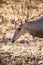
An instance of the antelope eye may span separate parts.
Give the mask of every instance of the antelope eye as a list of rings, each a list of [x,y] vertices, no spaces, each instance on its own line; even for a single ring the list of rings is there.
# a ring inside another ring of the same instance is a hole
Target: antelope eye
[[[18,28],[18,30],[21,30],[21,28]]]

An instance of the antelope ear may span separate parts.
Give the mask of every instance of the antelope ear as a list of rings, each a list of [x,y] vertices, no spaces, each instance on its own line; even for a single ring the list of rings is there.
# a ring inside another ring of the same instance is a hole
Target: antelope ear
[[[14,20],[12,20],[11,23],[14,24],[15,29],[17,25],[17,22]]]
[[[15,20],[11,20],[12,25],[13,24],[17,24]]]
[[[17,22],[15,21],[13,23],[15,27],[17,24]]]
[[[21,20],[21,22],[21,27],[23,24]]]

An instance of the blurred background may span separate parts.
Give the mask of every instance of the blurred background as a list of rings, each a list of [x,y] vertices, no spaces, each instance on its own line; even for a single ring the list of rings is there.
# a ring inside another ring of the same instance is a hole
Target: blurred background
[[[43,0],[0,0],[0,43],[1,41],[1,40],[5,39],[8,40],[6,39],[11,39],[13,35],[14,31],[14,25],[12,24],[12,20],[14,20],[19,24],[20,24],[22,19],[23,23],[25,19],[29,19],[27,20],[35,18],[39,16],[42,16],[43,14]]]
[[[25,22],[24,21],[28,19],[29,21],[29,19],[33,19],[39,17],[39,16],[43,16],[43,0],[0,0],[0,65],[43,65],[43,38],[36,37],[35,36],[34,41],[30,41],[34,39],[33,38],[30,34],[29,36],[29,32],[27,32],[23,35],[20,35],[22,36],[18,39],[22,41],[18,41],[13,44],[9,44],[11,43],[11,39],[13,36],[15,30],[14,26],[15,25],[11,23],[14,23],[11,21],[15,20],[18,24],[21,24],[21,20],[24,24]]]

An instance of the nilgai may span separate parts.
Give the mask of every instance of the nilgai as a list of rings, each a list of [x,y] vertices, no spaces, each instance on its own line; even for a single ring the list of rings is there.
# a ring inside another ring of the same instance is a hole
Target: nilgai
[[[28,31],[32,36],[37,37],[43,37],[43,16],[39,16],[41,17],[38,17],[34,19],[28,20],[30,21],[25,20],[25,23],[20,25],[19,26],[19,27],[15,29],[15,32],[12,39],[11,40],[12,43],[16,41],[21,35],[22,34],[24,34],[24,32]],[[16,25],[15,24],[15,26],[16,26]]]

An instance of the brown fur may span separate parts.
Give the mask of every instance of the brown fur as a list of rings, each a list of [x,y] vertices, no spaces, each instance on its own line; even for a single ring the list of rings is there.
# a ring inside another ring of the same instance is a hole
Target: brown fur
[[[27,31],[33,36],[36,37],[43,37],[43,16],[41,17],[40,17],[36,19],[34,19],[29,22],[27,21],[24,25],[23,23],[20,27],[19,25],[19,28],[16,29],[12,39],[12,42],[16,41],[19,37]]]

